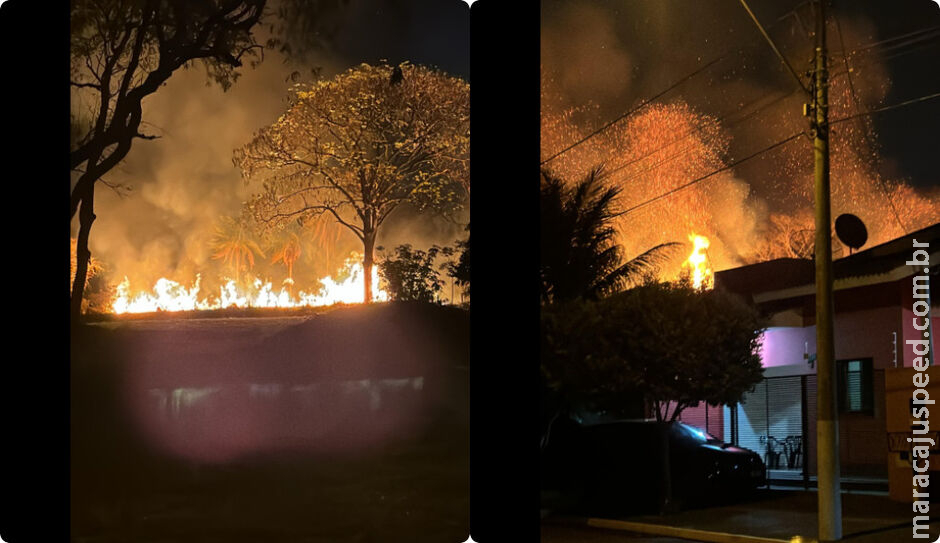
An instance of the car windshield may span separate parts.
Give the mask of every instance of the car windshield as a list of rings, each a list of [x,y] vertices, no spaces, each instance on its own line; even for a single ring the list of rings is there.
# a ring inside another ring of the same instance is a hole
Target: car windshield
[[[679,422],[676,426],[683,433],[695,440],[704,443],[721,442],[718,439],[701,429]]]

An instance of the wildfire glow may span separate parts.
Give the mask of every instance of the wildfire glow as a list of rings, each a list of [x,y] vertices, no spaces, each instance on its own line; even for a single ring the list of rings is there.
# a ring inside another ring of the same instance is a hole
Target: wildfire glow
[[[612,96],[597,95],[604,108],[572,89],[568,63],[549,62],[542,70],[541,109],[541,158],[551,173],[573,185],[602,163],[605,182],[622,190],[619,208],[627,211],[617,217],[618,243],[626,254],[640,254],[657,244],[681,241],[692,231],[711,237],[707,263],[713,271],[781,258],[813,259],[814,196],[805,180],[812,177],[814,162],[805,144],[798,139],[762,154],[757,162],[763,166],[727,169],[729,157],[761,148],[754,140],[773,142],[792,134],[800,122],[791,113],[799,107],[796,96],[768,102],[758,94],[736,95],[742,105],[740,111],[711,109],[709,100],[694,100],[698,108],[674,98],[667,104],[651,104],[610,125]],[[865,223],[870,236],[866,249],[940,222],[940,191],[916,188],[902,179],[883,176],[877,134],[871,118],[863,116],[842,124],[830,137],[832,216],[854,213]],[[883,105],[891,85],[886,68],[875,63],[867,66],[866,88],[853,89],[844,73],[829,80],[830,118],[845,118]],[[680,269],[677,261],[660,268],[659,280],[670,280],[693,266],[688,260]],[[848,248],[833,239],[833,258],[848,257]],[[626,92],[619,96],[629,102],[638,98]],[[688,183],[705,176],[704,183]]]
[[[187,288],[179,283],[166,278],[159,278],[151,292],[143,292],[131,297],[129,280],[125,278],[118,286],[111,307],[113,312],[119,314],[165,311],[207,310],[234,307],[303,307],[324,306],[340,303],[362,303],[364,290],[364,274],[360,255],[355,254],[346,260],[344,269],[347,279],[340,282],[329,276],[321,280],[322,288],[318,293],[298,292],[292,296],[286,285],[276,292],[270,282],[255,279],[251,289],[240,289],[234,280],[228,279],[215,298],[200,294],[200,276],[197,276],[191,288]],[[388,301],[388,293],[376,287],[379,281],[377,267],[372,268],[373,301]]]
[[[710,244],[710,240],[706,237],[693,233],[689,235],[689,239],[693,244],[693,251],[685,262],[682,267],[690,269],[693,286],[698,289],[711,289],[713,286],[713,272],[709,265],[708,258],[706,251]]]

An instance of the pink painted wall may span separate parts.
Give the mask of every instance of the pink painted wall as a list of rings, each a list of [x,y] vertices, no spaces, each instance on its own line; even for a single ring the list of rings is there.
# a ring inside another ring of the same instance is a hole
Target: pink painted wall
[[[815,326],[808,327],[773,327],[764,332],[760,354],[764,368],[770,367],[801,364],[805,363],[804,354],[804,348],[808,343],[808,351],[811,355],[816,352]]]
[[[724,426],[723,413],[724,409],[721,407],[711,407],[704,403],[700,403],[698,406],[685,408],[680,415],[679,420],[687,424],[697,427],[706,431],[718,439],[724,439],[723,425]]]
[[[917,340],[928,339],[923,336],[923,331],[916,330],[913,325],[913,319],[917,318],[918,322],[922,322],[925,317],[916,317],[913,312],[913,305],[915,301],[912,290],[913,286],[913,279],[909,278],[900,282],[899,286],[902,290],[902,306],[899,317],[899,328],[903,333],[903,337],[898,339],[899,359],[903,358],[903,366],[912,367],[914,358],[913,347],[906,344],[906,340]],[[934,335],[934,347],[940,350],[940,337],[935,336],[940,333],[940,307],[934,305],[931,309],[931,331]]]
[[[873,368],[893,367],[894,358],[892,340],[892,332],[900,332],[901,313],[898,308],[887,307],[858,311],[840,313],[835,316],[835,359],[865,358],[873,357]],[[811,354],[816,353],[816,326],[806,327],[779,327],[769,328],[764,335],[761,351],[762,361],[765,368],[806,363],[803,354],[807,351]],[[899,350],[903,344],[899,336]]]
[[[911,308],[909,307],[901,310],[901,328],[903,328],[903,340],[899,338],[898,344],[899,354],[899,360],[902,358],[901,353],[903,353],[903,366],[912,368],[914,359],[913,346],[905,344],[907,340],[918,340],[925,339],[922,331],[915,330],[913,323],[915,316]],[[932,328],[934,334],[940,334],[940,308],[932,308],[931,320]],[[940,337],[934,337],[934,347],[940,350]],[[916,317],[920,323],[924,318]]]
[[[892,332],[900,332],[899,321],[901,312],[895,307],[880,308],[837,314],[835,325],[835,359],[873,358],[873,369],[893,367],[894,361]],[[899,351],[898,356],[899,365],[901,360]]]

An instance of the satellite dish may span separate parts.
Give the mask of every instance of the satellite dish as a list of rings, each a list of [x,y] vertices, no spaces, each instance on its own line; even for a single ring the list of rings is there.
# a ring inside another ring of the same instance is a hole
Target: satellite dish
[[[856,216],[852,214],[842,214],[835,220],[835,228],[837,236],[842,243],[853,249],[858,249],[866,243],[868,236],[867,230],[863,222]]]

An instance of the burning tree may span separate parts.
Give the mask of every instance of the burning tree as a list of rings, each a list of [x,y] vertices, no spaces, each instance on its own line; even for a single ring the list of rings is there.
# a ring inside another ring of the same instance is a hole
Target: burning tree
[[[281,263],[285,266],[287,273],[287,277],[286,281],[290,292],[292,292],[293,282],[293,273],[294,265],[300,257],[302,253],[302,245],[299,231],[300,227],[294,223],[290,223],[286,227],[276,231],[269,242],[272,252],[271,263]]]
[[[363,64],[333,78],[297,89],[289,110],[270,126],[260,131],[249,144],[235,153],[235,161],[249,182],[261,183],[262,189],[247,206],[264,223],[273,224],[286,220],[329,216],[352,233],[363,243],[364,301],[371,302],[374,247],[380,227],[393,211],[403,204],[446,212],[460,208],[469,194],[469,84],[433,69],[407,64],[394,68],[386,65],[374,66]]]
[[[213,258],[222,260],[232,268],[236,285],[240,283],[243,271],[249,271],[254,267],[256,254],[264,258],[264,253],[257,242],[253,238],[251,230],[246,220],[229,217],[222,217],[212,241],[213,252]]]
[[[142,101],[162,86],[176,70],[201,59],[211,79],[226,89],[235,79],[244,58],[252,56],[260,46],[252,39],[251,31],[262,15],[266,0],[210,0],[199,2],[176,0],[112,0],[90,1],[78,0],[71,3],[71,79],[73,114],[70,166],[77,175],[70,197],[71,218],[79,215],[76,271],[72,289],[71,306],[73,319],[80,315],[90,256],[88,245],[89,234],[94,219],[94,186],[127,155],[136,138],[152,139],[156,136],[141,133]]]

